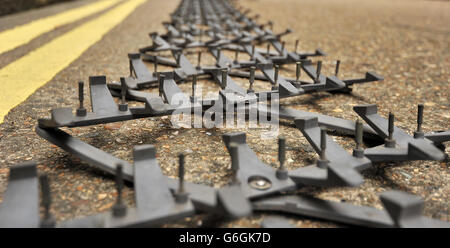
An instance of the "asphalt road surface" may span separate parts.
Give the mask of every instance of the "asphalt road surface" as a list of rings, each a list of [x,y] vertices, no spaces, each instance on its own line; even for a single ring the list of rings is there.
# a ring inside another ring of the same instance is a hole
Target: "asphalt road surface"
[[[294,32],[285,38],[287,47],[292,49],[296,39],[300,39],[300,50],[311,51],[319,47],[329,54],[323,60],[322,72],[333,74],[335,60],[341,59],[341,76],[350,78],[363,76],[366,71],[375,71],[385,77],[384,81],[355,86],[352,94],[339,94],[319,93],[283,100],[282,104],[293,108],[317,112],[343,118],[357,120],[351,108],[359,104],[377,104],[380,114],[386,116],[389,110],[396,114],[396,125],[411,133],[415,130],[417,104],[424,103],[425,111],[423,128],[425,132],[450,129],[450,25],[450,2],[443,1],[399,0],[395,1],[347,0],[336,1],[316,0],[243,0],[236,3],[261,15],[259,22],[273,21],[275,32],[291,28]],[[26,63],[41,48],[72,32],[81,32],[85,24],[94,25],[106,15],[126,2],[120,2],[38,35],[29,42],[0,54],[0,77],[4,68],[19,65],[23,76],[11,75],[17,80],[31,78],[23,84],[33,90],[17,89],[24,100],[6,114],[0,128],[0,200],[7,186],[9,167],[25,161],[37,161],[39,171],[49,173],[53,200],[51,211],[58,221],[84,216],[106,211],[114,204],[116,194],[113,178],[81,161],[36,135],[34,131],[38,118],[47,117],[51,108],[77,106],[77,82],[94,75],[106,75],[108,82],[129,74],[127,54],[151,43],[148,32],[165,32],[161,22],[169,20],[169,15],[177,6],[178,0],[151,0],[127,9],[130,13],[96,39],[90,39],[90,33],[59,46],[61,51],[47,52],[40,57],[42,62],[65,59],[61,71],[55,66],[48,66],[36,72],[33,68],[39,65]],[[177,152],[188,152],[186,180],[220,187],[230,181],[230,159],[221,140],[221,134],[236,130],[216,129],[172,129],[169,118],[149,118],[118,123],[65,130],[92,145],[132,162],[132,147],[139,144],[156,144],[158,160],[164,173],[176,177]],[[396,163],[381,163],[363,173],[366,180],[362,186],[355,188],[342,187],[329,189],[305,188],[300,191],[320,198],[382,208],[378,195],[385,190],[398,189],[422,196],[425,201],[424,216],[450,221],[450,171],[448,161],[415,161]],[[0,33],[40,19],[94,3],[83,0],[46,7],[0,18]],[[298,129],[282,125],[279,132],[287,138],[287,168],[292,169],[304,166],[317,157]],[[263,161],[270,164],[277,160],[277,140],[261,140],[259,130],[242,129],[248,133],[248,143]],[[265,214],[256,214],[249,218],[219,224],[223,226],[244,227],[258,227]],[[337,224],[299,217],[289,216],[293,224],[299,227],[329,227]],[[200,226],[204,216],[195,216],[167,226]],[[355,145],[351,138],[335,136],[335,140],[350,151]],[[132,185],[127,185],[124,196],[128,205],[134,205]],[[280,72],[294,77],[295,67],[285,66]],[[0,97],[8,97],[12,93],[6,88],[1,90]],[[201,82],[208,87],[216,87],[210,82]],[[183,85],[182,89],[189,93],[189,85]]]

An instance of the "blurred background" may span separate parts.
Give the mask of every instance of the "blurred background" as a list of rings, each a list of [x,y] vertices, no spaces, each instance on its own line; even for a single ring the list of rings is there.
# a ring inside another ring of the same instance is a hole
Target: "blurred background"
[[[0,0],[0,16],[2,16],[19,12],[30,9],[37,8],[60,2],[76,1],[78,0]]]

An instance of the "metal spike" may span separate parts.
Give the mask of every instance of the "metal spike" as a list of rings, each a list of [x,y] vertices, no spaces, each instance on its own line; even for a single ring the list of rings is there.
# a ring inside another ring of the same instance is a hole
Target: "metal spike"
[[[79,81],[78,85],[79,87],[79,107],[76,112],[77,116],[86,116],[87,112],[86,107],[85,109],[83,105],[84,99],[84,83],[83,81]]]
[[[197,69],[200,69],[201,67],[201,58],[202,52],[200,51],[198,52],[197,63]]]
[[[179,186],[177,191],[175,194],[175,201],[178,203],[183,203],[187,202],[188,199],[188,195],[185,191],[184,183],[185,167],[185,155],[181,153],[178,155],[179,161],[179,169],[178,173],[179,179]]]
[[[47,174],[43,174],[39,176],[39,180],[41,188],[42,196],[42,204],[44,208],[44,218],[41,223],[41,227],[46,228],[50,228],[55,226],[56,222],[52,215],[51,216],[50,209],[52,200],[51,199],[51,195],[49,181],[48,176]]]
[[[364,156],[364,152],[361,146],[363,142],[363,126],[362,122],[358,119],[356,122],[355,131],[355,140],[356,146],[354,150],[353,151],[353,155],[360,158]]]
[[[299,81],[301,74],[301,62],[296,62],[296,82],[300,82]]]
[[[116,178],[115,176],[116,182],[116,186],[118,193],[118,202],[121,202],[121,195],[123,187],[123,168],[122,164],[117,164],[116,169]]]
[[[179,185],[178,192],[180,193],[184,192],[184,177],[185,169],[184,171],[185,158],[184,154],[181,153],[178,155],[179,159]]]
[[[355,134],[356,146],[357,150],[362,145],[363,141],[363,126],[361,121],[359,120],[357,120],[356,123]]]
[[[418,131],[414,132],[414,137],[417,138],[423,138],[424,136],[424,134],[422,130],[423,116],[424,105],[423,104],[419,104],[418,106],[417,121],[417,130]]]
[[[197,80],[197,75],[193,75],[192,88],[192,98],[195,99],[195,95]]]
[[[247,91],[247,93],[254,93],[253,86],[253,85],[255,78],[255,71],[256,67],[255,66],[251,66],[250,69],[249,87],[249,89]]]
[[[176,56],[176,63],[179,68],[180,65],[180,61],[182,53],[183,52],[179,52],[179,54],[177,51],[175,58]]]
[[[125,78],[123,77],[120,78],[121,84],[121,103],[119,105],[119,110],[122,111],[127,111],[128,109],[128,104],[126,102],[127,84],[126,86]]]
[[[417,122],[418,126],[417,127],[417,131],[422,131],[421,124],[422,126],[423,120],[423,114],[424,106],[423,104],[419,104],[418,107],[418,111]]]
[[[277,178],[281,180],[284,180],[288,178],[288,174],[287,171],[284,166],[286,156],[285,151],[286,147],[286,140],[284,137],[280,136],[278,139],[278,158],[280,165],[276,173]]]
[[[335,76],[338,76],[340,64],[340,62],[342,61],[338,60],[336,62],[335,72]]]
[[[279,89],[278,85],[279,86],[278,82],[279,70],[279,65],[274,65],[274,85],[272,85],[272,90],[277,90]]]
[[[226,89],[227,85],[227,79],[228,73],[228,69],[223,69],[221,70],[222,74],[222,83],[221,87],[222,89]]]
[[[255,45],[252,45],[252,51],[251,56],[251,60],[254,60],[255,58]]]
[[[159,88],[158,86],[159,92],[159,96],[162,97],[163,95],[163,88],[165,77],[165,75],[161,73],[158,73],[159,81],[158,79],[159,83]]]
[[[234,63],[237,64],[238,64],[239,51],[237,48],[235,51],[235,58]]]
[[[132,77],[133,73],[132,64],[131,60],[129,60],[129,70],[130,74],[129,72],[129,77]]]
[[[295,42],[295,53],[297,54],[299,42],[298,38]]]
[[[278,82],[279,66],[280,65],[274,65],[274,83],[277,84]]]
[[[389,116],[388,131],[389,139],[393,140],[394,124],[394,114],[390,113],[389,112]]]
[[[325,150],[326,152],[326,130],[322,129],[321,130],[321,137],[320,135],[321,141],[320,145],[321,147],[321,151],[320,158],[324,160],[326,159]]]
[[[285,151],[286,139],[284,137],[280,136],[278,139],[278,157],[280,164],[280,169],[284,169],[285,155]]]
[[[218,48],[217,53],[217,62],[220,62],[221,56],[221,50],[222,49]]]
[[[322,63],[322,61],[318,61],[317,63],[316,78],[316,83],[320,83],[320,78]]]
[[[321,149],[319,158],[317,161],[317,166],[321,168],[326,168],[328,164],[325,153],[326,153],[326,131],[325,129],[321,129],[320,134],[320,147]]]
[[[122,217],[126,215],[126,211],[127,209],[122,200],[122,192],[124,183],[123,180],[123,171],[122,164],[117,164],[116,169],[116,186],[117,192],[118,194],[116,203],[113,207],[113,216],[116,217]]]
[[[84,83],[85,82],[81,81],[78,83],[79,87],[79,96],[80,108],[83,108],[84,94]]]
[[[158,71],[158,58],[155,54],[154,69],[154,75],[156,75]]]
[[[42,195],[42,203],[45,209],[44,215],[46,219],[49,215],[50,217],[50,210],[51,200],[49,184],[48,178],[47,174],[44,174],[39,177],[41,187]]]
[[[394,125],[394,120],[395,116],[390,111],[389,115],[388,124],[388,137],[385,141],[385,147],[394,148],[395,146],[395,140],[393,139]]]

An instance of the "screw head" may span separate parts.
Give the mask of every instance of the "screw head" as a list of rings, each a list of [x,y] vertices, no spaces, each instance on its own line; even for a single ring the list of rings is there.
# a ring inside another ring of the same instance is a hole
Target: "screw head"
[[[120,204],[115,204],[112,209],[113,215],[115,217],[123,217],[125,216],[127,212],[127,207],[122,203],[118,203]]]
[[[85,116],[87,115],[87,111],[86,108],[82,107],[83,108],[78,108],[76,111],[76,115],[79,116]]]
[[[124,103],[120,103],[122,104],[119,104],[119,111],[122,111],[123,112],[128,110],[128,104]]]
[[[258,190],[266,190],[272,187],[272,184],[270,180],[265,177],[261,176],[253,176],[249,178],[249,183],[250,187],[251,187]]]

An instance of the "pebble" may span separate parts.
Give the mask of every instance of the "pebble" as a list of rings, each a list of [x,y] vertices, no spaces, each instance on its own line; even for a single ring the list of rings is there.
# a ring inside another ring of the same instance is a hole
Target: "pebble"
[[[412,178],[413,177],[405,172],[401,171],[398,172],[407,178],[407,180],[408,180]]]
[[[92,133],[85,134],[84,137],[89,138],[95,137],[99,135],[100,134],[96,132],[92,132]]]
[[[116,130],[120,129],[122,125],[119,123],[109,123],[105,125],[104,124],[104,128],[108,130]]]
[[[102,212],[103,211],[109,209],[113,206],[114,202],[112,202],[107,204],[106,204],[98,208],[98,211]]]
[[[104,200],[107,196],[107,194],[103,193],[99,194],[97,196],[98,201],[99,200]]]

